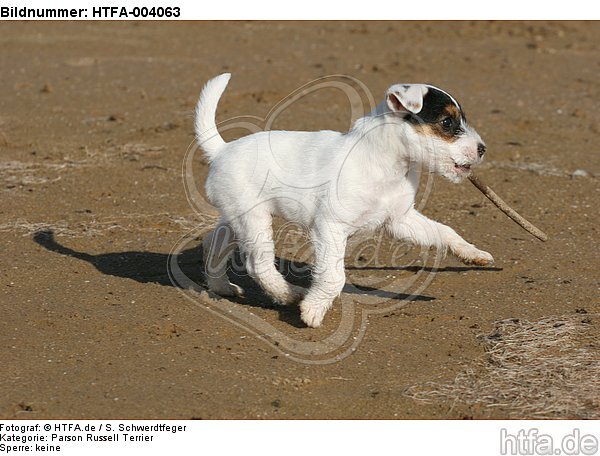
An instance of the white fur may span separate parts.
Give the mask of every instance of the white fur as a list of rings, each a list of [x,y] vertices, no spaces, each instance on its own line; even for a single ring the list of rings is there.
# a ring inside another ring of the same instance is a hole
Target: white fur
[[[209,162],[214,158],[214,156],[225,144],[216,127],[215,120],[216,110],[218,102],[228,83],[231,76],[231,73],[224,73],[218,77],[211,79],[205,86],[201,94],[196,110],[196,123],[195,127],[198,143],[201,144],[204,151]]]
[[[230,78],[230,74],[223,74],[208,82],[201,94],[197,109],[196,130],[198,141],[211,163],[206,183],[207,197],[221,212],[221,220],[216,230],[204,239],[209,289],[220,295],[237,295],[243,292],[238,286],[230,283],[225,272],[235,242],[245,256],[246,270],[275,300],[285,304],[300,302],[301,317],[308,326],[317,327],[345,284],[344,257],[347,238],[360,229],[384,226],[393,237],[420,245],[447,249],[467,263],[486,264],[493,262],[492,256],[465,241],[451,228],[429,219],[415,210],[414,203],[422,166],[458,182],[466,176],[454,166],[478,163],[477,145],[482,139],[465,124],[466,133],[454,143],[417,133],[387,101],[390,91],[397,93],[401,104],[409,97],[411,112],[419,112],[428,86],[414,85],[402,90],[395,85],[389,89],[385,100],[369,115],[358,120],[349,132],[322,131],[318,132],[278,131],[259,132],[226,144],[217,133],[214,117],[217,103]],[[275,254],[272,236],[272,219],[275,215],[309,227],[315,253],[312,286],[307,290],[289,284],[274,266]]]

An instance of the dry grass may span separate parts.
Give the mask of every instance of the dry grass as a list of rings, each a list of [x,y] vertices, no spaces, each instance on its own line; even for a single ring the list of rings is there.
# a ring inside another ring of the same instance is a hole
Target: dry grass
[[[184,233],[196,229],[203,228],[207,230],[216,224],[217,216],[205,215],[201,218],[196,215],[185,216],[176,216],[166,213],[157,213],[155,214],[132,214],[80,221],[71,224],[65,221],[47,222],[34,222],[23,219],[19,219],[0,224],[0,232],[15,232],[20,233],[24,236],[30,236],[40,231],[50,230],[57,236],[82,237],[103,235],[114,231],[164,233]]]
[[[90,150],[86,147],[82,147],[73,153],[79,158],[65,157],[59,161],[49,161],[40,159],[32,161],[20,161],[16,160],[6,161],[0,161],[0,184],[8,188],[36,185],[51,183],[61,180],[62,174],[66,172],[70,173],[74,170],[96,166],[103,164],[118,163],[124,161],[138,161],[149,158],[154,159],[160,158],[166,148],[162,146],[151,146],[135,143],[128,143],[121,145],[115,146],[102,150]],[[156,164],[150,164],[145,167],[155,167],[166,170],[166,168]],[[2,140],[0,135],[0,145]]]
[[[55,182],[61,179],[60,172],[74,168],[81,167],[86,165],[82,163],[71,162],[59,163],[41,163],[13,161],[0,162],[0,183],[9,188],[16,186],[32,185],[36,185]],[[49,178],[49,174],[55,175]]]
[[[486,357],[463,371],[450,384],[431,382],[409,388],[405,394],[418,401],[432,403],[443,402],[458,405],[474,406],[485,416],[516,418],[574,418],[587,419],[600,418],[600,335],[598,329],[599,315],[576,314],[567,316],[551,317],[532,322],[514,319],[497,322],[495,330],[491,335],[481,337],[486,349]]]

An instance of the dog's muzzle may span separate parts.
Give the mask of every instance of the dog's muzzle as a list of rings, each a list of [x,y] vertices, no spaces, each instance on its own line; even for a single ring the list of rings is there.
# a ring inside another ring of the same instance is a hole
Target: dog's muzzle
[[[479,158],[482,158],[486,151],[486,147],[483,143],[479,143],[477,147],[477,150]]]

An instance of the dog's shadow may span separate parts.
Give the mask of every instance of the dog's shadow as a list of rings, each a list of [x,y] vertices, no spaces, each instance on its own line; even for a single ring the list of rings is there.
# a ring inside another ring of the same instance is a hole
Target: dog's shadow
[[[178,287],[169,277],[168,269],[169,254],[143,251],[126,251],[95,255],[75,250],[57,242],[51,229],[34,233],[33,240],[39,245],[50,251],[90,263],[103,274],[130,279],[143,283],[153,283],[165,286]],[[232,281],[244,288],[244,296],[228,299],[237,303],[257,307],[275,309],[279,312],[279,319],[296,327],[304,327],[297,306],[280,306],[275,304],[246,273],[230,271]],[[181,251],[178,255],[177,262],[182,272],[195,283],[204,288],[205,280],[202,271],[203,260],[202,246]],[[277,266],[287,280],[296,285],[308,287],[311,281],[310,265],[277,257]],[[368,294],[382,298],[397,300],[430,301],[436,299],[430,296],[401,294],[375,288],[347,283],[342,292],[352,294]],[[457,267],[428,269],[432,272],[454,272],[474,269],[491,270],[500,270],[496,268]],[[393,268],[364,268],[350,266],[346,269],[384,269],[407,270],[417,272],[423,268],[416,266]],[[241,264],[238,252],[232,261]]]

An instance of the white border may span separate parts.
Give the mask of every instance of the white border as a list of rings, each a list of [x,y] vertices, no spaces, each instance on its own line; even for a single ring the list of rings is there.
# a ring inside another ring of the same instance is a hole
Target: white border
[[[533,2],[527,2],[520,0],[504,0],[497,2],[484,2],[480,0],[466,0],[456,1],[430,0],[423,2],[392,0],[357,1],[343,0],[326,1],[320,0],[285,1],[279,0],[234,0],[218,1],[168,0],[151,1],[145,0],[119,0],[75,1],[71,0],[41,1],[8,0],[0,5],[6,7],[51,8],[88,8],[104,6],[132,7],[179,7],[182,13],[176,20],[374,20],[477,20],[486,19],[509,20],[591,20],[599,18],[599,3],[581,0]],[[89,14],[86,20],[92,20]]]
[[[137,421],[54,421],[50,420],[30,421],[1,421],[4,426],[14,424],[19,426],[40,424],[40,428],[47,426],[51,431],[37,433],[49,436],[58,422],[66,426],[104,425],[103,430],[94,435],[112,435],[120,423],[146,426],[155,424],[186,425],[187,431],[175,433],[165,432],[128,433],[138,435],[154,436],[151,442],[128,442],[92,443],[83,442],[53,443],[61,446],[60,455],[105,455],[118,456],[186,454],[213,455],[276,456],[336,455],[349,456],[385,455],[452,456],[489,456],[501,454],[501,429],[515,437],[522,430],[526,435],[534,429],[537,435],[545,434],[551,437],[555,448],[560,447],[563,439],[577,432],[580,437],[593,435],[596,440],[600,439],[600,431],[596,421],[463,421],[376,421],[292,421],[157,421],[153,420]],[[65,430],[62,435],[87,435],[86,431]],[[8,454],[40,454],[31,452],[12,452]],[[541,454],[536,452],[517,451],[518,454]],[[109,432],[104,430],[109,422],[113,430]],[[600,454],[596,453],[577,452],[576,454]],[[23,435],[34,435],[29,431]]]

